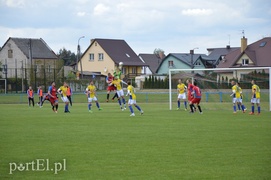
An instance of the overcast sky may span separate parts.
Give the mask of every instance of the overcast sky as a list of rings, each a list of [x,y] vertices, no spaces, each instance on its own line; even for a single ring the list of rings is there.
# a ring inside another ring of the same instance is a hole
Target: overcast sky
[[[233,47],[239,47],[243,29],[248,40],[248,44],[252,43],[264,37],[271,36],[271,0],[67,0],[0,0],[0,47],[4,44],[9,37],[34,38],[43,38],[51,48],[57,53],[63,47],[75,53],[80,36],[85,36],[80,42],[82,52],[84,52],[90,43],[90,39],[99,38],[122,39],[126,41],[137,54],[142,53],[153,53],[155,48],[160,48],[164,50],[166,54],[171,53],[188,53],[190,49],[198,47],[195,53],[207,53],[207,48],[224,47],[229,44]]]

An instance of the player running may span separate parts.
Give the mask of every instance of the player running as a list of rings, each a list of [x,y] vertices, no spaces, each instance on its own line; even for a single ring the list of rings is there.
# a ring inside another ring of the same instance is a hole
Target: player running
[[[90,81],[90,83],[88,87],[86,89],[85,94],[87,95],[88,99],[88,109],[91,114],[92,112],[91,108],[92,104],[92,101],[95,101],[96,103],[97,108],[100,110],[102,110],[102,108],[100,108],[100,106],[96,96],[95,97],[96,92],[96,88],[93,81]]]
[[[254,105],[256,102],[258,109],[258,115],[260,115],[260,110],[261,112],[260,107],[260,89],[258,85],[256,85],[254,80],[251,81],[252,86],[252,90],[251,105],[252,105],[251,108],[252,109],[250,113],[248,114],[253,115],[254,115]]]
[[[128,103],[131,114],[130,116],[135,116],[132,105],[133,105],[140,111],[141,115],[143,114],[143,110],[136,104],[136,96],[134,92],[134,87],[132,86],[130,81],[128,81],[127,84],[128,85],[127,90],[127,94],[126,96],[130,95],[129,96],[129,98]]]
[[[69,101],[67,97],[68,86],[66,82],[65,83],[64,81],[63,86],[60,87],[57,91],[60,95],[61,93],[61,98],[62,100],[65,104],[64,113],[70,113],[68,106],[69,108]]]
[[[202,96],[200,88],[197,86],[197,82],[194,82],[193,89],[191,94],[193,95],[193,99],[190,101],[190,105],[191,113],[194,113],[194,104],[196,104],[198,108],[200,114],[204,114],[203,113],[201,109],[201,106],[199,105],[201,100],[201,94]]]
[[[180,100],[182,99],[184,102],[185,111],[187,111],[187,106],[186,95],[185,91],[186,92],[187,87],[184,83],[183,84],[181,79],[180,79],[178,80],[179,84],[177,86],[177,91],[178,95],[177,100],[177,106],[178,104],[177,110],[181,109],[180,108]]]
[[[189,103],[191,100],[192,102],[193,96],[192,94],[193,90],[193,85],[190,79],[189,79],[186,81],[187,85],[187,95]],[[196,111],[196,108],[193,103],[192,107],[193,106],[194,111]]]
[[[124,93],[122,88],[121,83],[123,83],[127,85],[128,84],[118,78],[118,76],[116,76],[110,85],[114,85],[117,89],[118,99],[119,104],[122,111],[126,109],[126,102],[124,97]],[[120,99],[120,98],[122,98],[122,103]],[[123,103],[123,108],[122,106]]]
[[[48,91],[49,99],[52,105],[52,110],[56,113],[57,113],[58,107],[58,101],[57,94],[57,90],[55,86],[55,82],[54,81],[50,84],[52,85],[48,88]]]

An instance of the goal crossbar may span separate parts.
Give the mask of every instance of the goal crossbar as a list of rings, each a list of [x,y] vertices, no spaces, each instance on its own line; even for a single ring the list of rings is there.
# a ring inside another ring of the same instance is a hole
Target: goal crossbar
[[[172,110],[172,72],[189,71],[229,71],[246,70],[269,70],[269,103],[269,111],[271,111],[271,90],[270,92],[271,86],[271,74],[270,76],[271,71],[271,67],[249,67],[247,68],[224,68],[202,69],[169,69],[169,109]]]

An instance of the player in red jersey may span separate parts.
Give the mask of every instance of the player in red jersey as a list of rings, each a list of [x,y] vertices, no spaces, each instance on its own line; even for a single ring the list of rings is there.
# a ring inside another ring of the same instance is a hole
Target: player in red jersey
[[[197,86],[197,82],[194,82],[193,90],[191,94],[193,95],[193,99],[190,101],[190,105],[191,113],[195,112],[194,111],[194,104],[196,104],[201,115],[202,113],[202,111],[200,105],[199,105],[201,100],[201,96],[202,96],[200,88]]]
[[[193,92],[193,88],[194,86],[189,78],[186,82],[187,84],[187,94],[188,102],[191,102],[193,99],[194,98],[192,92]],[[196,110],[196,106],[195,108],[194,103],[192,106],[194,110],[195,112]]]
[[[107,101],[106,99],[107,103],[109,100],[109,96],[111,91],[115,91],[116,89],[117,88],[113,85],[109,85],[111,84],[113,80],[113,75],[112,77],[111,73],[108,73],[108,75],[106,79],[107,85],[108,83],[107,92]]]
[[[58,107],[58,101],[57,94],[57,90],[55,86],[55,82],[52,82],[51,85],[48,90],[48,94],[50,97],[50,99],[49,99],[52,105],[52,110],[57,113]]]

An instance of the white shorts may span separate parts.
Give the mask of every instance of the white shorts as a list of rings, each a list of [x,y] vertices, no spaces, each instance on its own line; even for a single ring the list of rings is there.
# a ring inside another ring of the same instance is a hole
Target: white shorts
[[[118,97],[124,96],[124,92],[121,88],[121,90],[117,90]]]
[[[129,99],[128,102],[129,106],[130,105],[136,104],[136,100],[134,99]]]
[[[178,99],[186,99],[186,94],[184,93],[180,94],[178,94]]]
[[[66,97],[61,97],[61,98],[64,103],[69,102],[68,98]]]
[[[235,103],[241,102],[240,101],[240,99],[242,98],[233,98],[232,102]]]
[[[242,104],[242,99],[241,97],[239,102]]]
[[[97,99],[95,95],[93,98],[88,98],[88,102],[91,103],[93,101],[97,101]]]
[[[260,103],[260,99],[256,98],[252,98],[251,101],[251,103],[255,103],[259,104]]]

